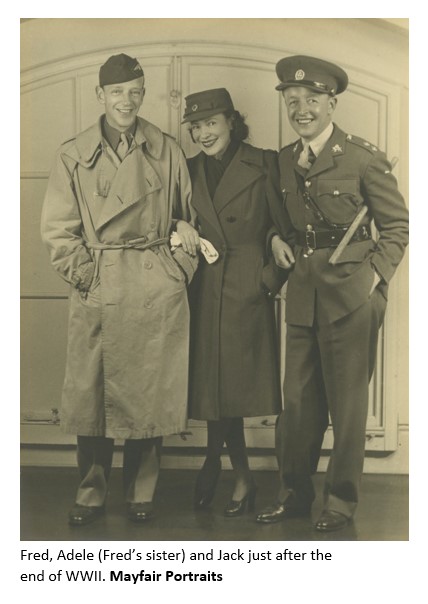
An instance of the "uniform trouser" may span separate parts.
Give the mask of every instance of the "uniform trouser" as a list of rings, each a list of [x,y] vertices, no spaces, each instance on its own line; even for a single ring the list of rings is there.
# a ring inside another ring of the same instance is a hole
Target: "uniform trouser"
[[[108,481],[111,469],[113,453],[114,440],[110,438],[85,436],[77,436],[77,457],[80,476],[81,481],[77,490],[76,503],[87,506],[104,506],[108,489]],[[126,501],[130,503],[139,503],[152,501],[158,478],[160,465],[160,452],[162,441],[161,437],[154,438],[125,440],[123,456],[123,484]]]
[[[368,406],[368,387],[374,368],[379,330],[384,316],[386,301],[377,288],[366,303],[347,316],[331,324],[306,327],[287,324],[286,347],[286,367],[284,383],[284,409],[278,418],[275,435],[276,451],[280,472],[280,485],[279,500],[283,501],[290,491],[294,494],[298,505],[309,506],[316,497],[310,476],[316,472],[324,435],[328,425],[330,415],[333,431],[334,442],[325,480],[324,493],[324,508],[340,512],[349,518],[353,515],[358,501],[359,485],[363,469],[365,442],[365,434]]]

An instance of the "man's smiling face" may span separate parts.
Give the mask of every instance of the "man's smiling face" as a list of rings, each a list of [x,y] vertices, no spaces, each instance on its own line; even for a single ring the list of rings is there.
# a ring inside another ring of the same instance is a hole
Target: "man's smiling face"
[[[314,140],[328,125],[332,120],[332,115],[336,106],[336,98],[323,93],[317,93],[308,88],[300,86],[286,88],[282,93],[286,107],[290,123],[295,131],[299,134],[301,138],[307,142]]]
[[[140,78],[126,82],[117,84],[106,85],[102,87],[97,86],[97,97],[100,103],[104,105],[107,121],[109,125],[118,130],[124,132],[133,125],[143,101],[145,91],[144,86],[144,76]]]

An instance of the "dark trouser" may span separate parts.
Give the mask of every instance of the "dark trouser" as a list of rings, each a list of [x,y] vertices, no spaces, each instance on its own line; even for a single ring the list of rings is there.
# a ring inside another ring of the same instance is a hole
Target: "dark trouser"
[[[77,504],[88,506],[101,506],[105,504],[108,488],[108,483],[112,462],[114,440],[109,438],[85,436],[77,436],[77,457],[81,482],[78,488],[76,499]],[[130,503],[139,503],[152,501],[159,473],[162,437],[148,439],[126,440],[124,445],[123,462],[123,484],[126,501]]]
[[[276,448],[281,480],[279,500],[283,501],[289,492],[293,492],[299,505],[310,505],[315,497],[311,476],[316,472],[324,436],[330,415],[333,429],[334,443],[328,466],[324,490],[324,508],[342,513],[349,518],[353,515],[358,501],[359,486],[364,462],[365,434],[368,406],[368,385],[374,369],[379,329],[383,320],[386,302],[381,293],[376,289],[368,302],[347,316],[329,325],[306,327],[287,325],[286,358],[286,368],[284,384],[284,409],[278,419],[276,430]]]

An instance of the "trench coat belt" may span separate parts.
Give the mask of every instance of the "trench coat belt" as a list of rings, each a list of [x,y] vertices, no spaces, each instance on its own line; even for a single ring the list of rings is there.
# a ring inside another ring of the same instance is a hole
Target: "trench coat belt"
[[[161,238],[148,242],[146,237],[142,236],[122,243],[114,244],[95,242],[86,241],[85,244],[88,248],[96,250],[103,250],[126,249],[139,249],[143,250],[158,246],[163,245],[169,242],[169,238]]]

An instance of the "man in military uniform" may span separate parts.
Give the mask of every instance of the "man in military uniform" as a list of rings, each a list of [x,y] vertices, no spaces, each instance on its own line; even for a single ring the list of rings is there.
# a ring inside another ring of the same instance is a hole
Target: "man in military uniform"
[[[190,203],[191,185],[184,155],[176,142],[138,114],[145,95],[143,68],[135,58],[120,54],[111,57],[101,66],[96,94],[105,112],[96,123],[60,146],[50,177],[42,214],[42,237],[48,248],[53,266],[70,287],[70,304],[67,361],[62,399],[61,426],[66,432],[77,435],[77,450],[80,480],[75,503],[69,514],[70,525],[81,525],[91,523],[104,512],[115,437],[124,440],[124,486],[128,517],[134,522],[144,522],[153,517],[153,498],[159,473],[161,436],[179,432],[186,427],[189,335],[189,312],[186,287],[196,268],[194,230],[185,222],[193,218]],[[171,254],[169,239],[172,228],[176,228],[184,245]]]
[[[348,75],[338,66],[312,57],[292,56],[279,61],[276,68],[290,123],[300,137],[298,141],[282,149],[279,158],[284,205],[290,227],[288,232],[279,233],[272,238],[272,249],[278,266],[290,268],[286,304],[286,371],[284,383],[284,409],[278,419],[276,430],[276,450],[280,473],[280,490],[276,504],[265,509],[257,516],[257,522],[270,523],[294,516],[309,515],[315,495],[311,477],[316,471],[324,435],[331,416],[334,444],[325,480],[323,513],[314,526],[319,531],[339,530],[351,520],[357,506],[360,480],[363,469],[369,381],[373,373],[379,329],[384,317],[388,284],[404,253],[408,240],[408,212],[386,157],[377,147],[353,135],[346,134],[332,122],[338,94],[347,89]],[[334,262],[330,259],[339,244],[342,249]],[[293,245],[294,255],[288,253],[284,240]],[[379,234],[375,239],[371,232],[372,220]]]

